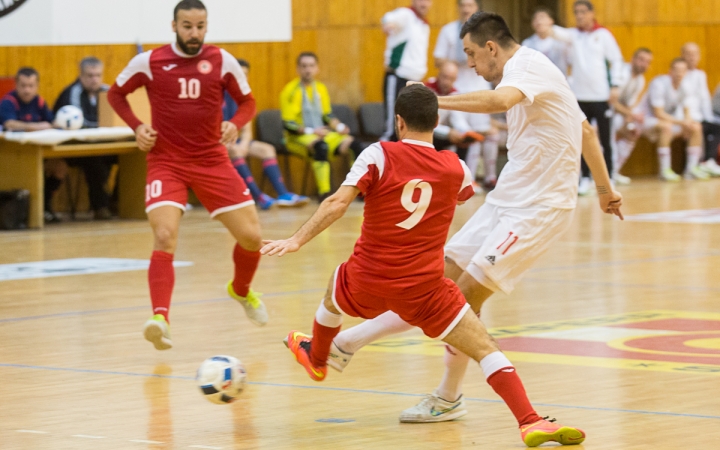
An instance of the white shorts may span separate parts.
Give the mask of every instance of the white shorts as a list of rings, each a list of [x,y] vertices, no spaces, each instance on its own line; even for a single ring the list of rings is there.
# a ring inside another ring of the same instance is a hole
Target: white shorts
[[[445,255],[479,282],[493,291],[500,290],[507,294],[511,293],[524,275],[533,265],[551,246],[571,224],[574,213],[573,209],[560,209],[537,205],[524,208],[507,208],[485,203],[450,240],[445,247]]]
[[[658,125],[659,119],[655,117],[645,117],[643,124],[643,132],[650,138],[656,138],[653,135],[654,128]],[[678,135],[682,133],[682,127],[676,124],[672,124],[672,135]]]

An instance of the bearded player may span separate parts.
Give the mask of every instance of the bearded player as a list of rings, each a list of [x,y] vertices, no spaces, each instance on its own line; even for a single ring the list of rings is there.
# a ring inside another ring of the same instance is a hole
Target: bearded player
[[[239,130],[253,118],[256,109],[255,102],[243,71],[235,58],[222,49],[204,43],[208,23],[206,6],[199,0],[181,0],[175,8],[172,26],[177,38],[174,43],[137,55],[118,77],[108,94],[109,102],[122,119],[134,130],[139,148],[147,153],[146,211],[154,234],[154,245],[148,275],[153,314],[144,327],[144,336],[159,350],[172,348],[169,330],[169,312],[174,281],[173,262],[180,220],[185,210],[188,188],[192,189],[214,219],[219,220],[237,241],[233,254],[235,268],[234,279],[227,284],[228,294],[242,305],[251,321],[260,327],[268,322],[265,306],[250,286],[260,258],[261,238],[258,218],[250,192],[228,159],[225,145],[236,142]],[[152,124],[143,124],[131,110],[126,96],[142,86],[146,86],[152,111]],[[238,105],[237,113],[228,121],[222,121],[223,91],[229,92]]]

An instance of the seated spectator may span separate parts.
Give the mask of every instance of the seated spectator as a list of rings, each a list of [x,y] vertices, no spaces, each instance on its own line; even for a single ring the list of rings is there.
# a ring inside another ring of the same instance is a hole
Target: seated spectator
[[[646,83],[644,75],[651,64],[653,56],[651,51],[646,48],[640,48],[635,51],[631,63],[623,67],[622,81],[619,87],[619,95],[611,100],[611,104],[614,110],[613,120],[611,125],[616,151],[616,161],[614,166],[616,173],[611,175],[616,184],[629,184],[631,180],[627,177],[623,176],[618,173],[629,157],[637,140],[642,135],[644,115],[636,110]]]
[[[109,87],[102,83],[104,66],[100,60],[94,57],[87,57],[82,60],[79,67],[80,73],[77,80],[64,89],[56,101],[53,110],[55,114],[64,106],[71,105],[78,107],[82,110],[84,118],[83,128],[98,128],[98,93],[108,91]],[[90,157],[74,158],[67,160],[70,166],[79,167],[83,170],[88,187],[90,206],[93,211],[95,220],[106,220],[111,218],[110,206],[110,197],[105,188],[111,171],[112,165],[117,163],[117,156],[94,156]]]
[[[434,145],[437,150],[449,150],[456,151],[459,149],[467,149],[472,143],[485,140],[482,135],[473,131],[468,121],[468,114],[463,112],[444,110],[439,110],[439,121],[437,126],[434,131]],[[439,70],[437,78],[431,78],[424,84],[439,95],[446,96],[457,92],[454,87],[455,82],[458,74],[458,66],[453,62],[447,61],[442,64]]]
[[[466,93],[492,89],[491,83],[476,74],[474,69],[468,66],[468,60],[460,34],[463,24],[469,20],[471,16],[480,10],[480,0],[457,0],[458,14],[458,19],[443,26],[438,36],[435,48],[433,52],[435,67],[440,68],[447,62],[454,62],[457,66],[457,79],[454,84],[454,88],[460,93]],[[483,187],[488,191],[494,188],[497,178],[496,166],[497,162],[499,137],[498,130],[492,126],[490,114],[465,113],[470,129],[483,135],[484,142],[475,142],[470,145],[465,153],[464,159],[471,173],[475,176],[482,156],[484,168],[484,176]],[[473,179],[473,187],[476,193],[482,192],[482,188]]]
[[[311,158],[317,184],[319,201],[323,200],[331,194],[330,162],[338,154],[347,154],[351,149],[355,156],[360,153],[359,143],[350,135],[348,126],[342,123],[332,114],[330,97],[326,86],[315,79],[319,71],[317,56],[311,52],[302,52],[297,59],[297,70],[299,77],[287,84],[283,90],[280,98],[282,118],[285,130],[286,145],[289,151]]]
[[[660,176],[662,180],[674,182],[680,181],[681,177],[671,169],[671,143],[674,138],[680,137],[688,142],[685,177],[704,180],[708,179],[708,175],[698,167],[702,151],[702,127],[699,122],[692,120],[690,109],[690,99],[684,89],[683,80],[687,72],[687,64],[681,57],[672,61],[668,75],[661,75],[652,80],[645,96],[640,104],[639,111],[644,117],[643,129],[650,139],[657,142],[658,146],[657,150],[660,166]]]
[[[561,70],[563,74],[568,75],[568,62],[570,50],[567,44],[553,37],[553,26],[555,23],[550,10],[543,7],[536,9],[532,17],[532,28],[536,33],[523,41],[522,45],[538,51],[542,53],[546,56]]]
[[[39,85],[39,74],[34,68],[24,67],[17,72],[15,79],[16,88],[5,96],[0,103],[0,124],[5,130],[30,132],[44,130],[52,128],[53,115],[44,99],[38,95]],[[67,175],[67,166],[64,161],[51,159],[46,161],[44,166],[45,172],[44,197],[44,220],[49,223],[60,221],[51,208],[53,195],[60,186]]]
[[[251,122],[240,130],[238,142],[227,147],[233,165],[248,187],[255,201],[262,210],[266,210],[275,205],[289,207],[306,205],[309,201],[308,197],[302,196],[289,192],[286,187],[279,167],[275,148],[270,144],[254,140]],[[263,193],[255,181],[245,159],[249,156],[261,159],[263,163],[263,170],[278,195],[277,200]],[[224,121],[229,121],[237,113],[237,105],[230,94],[225,91],[225,102],[223,106]],[[238,62],[247,76],[249,75],[250,65],[246,60],[238,59]]]
[[[688,72],[683,82],[688,93],[691,98],[691,114],[694,121],[702,122],[705,152],[700,168],[710,176],[720,176],[720,167],[715,160],[720,142],[720,122],[715,119],[712,109],[712,101],[710,95],[706,73],[698,67],[701,56],[699,45],[691,42],[684,45],[681,50],[682,58],[688,65]]]

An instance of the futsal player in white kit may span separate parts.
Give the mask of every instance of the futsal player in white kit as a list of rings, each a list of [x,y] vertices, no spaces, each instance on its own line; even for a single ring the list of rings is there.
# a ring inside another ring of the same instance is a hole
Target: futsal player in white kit
[[[439,98],[439,108],[489,114],[507,111],[509,132],[508,147],[508,162],[499,177],[496,189],[488,194],[485,203],[447,244],[445,275],[457,283],[474,312],[479,313],[482,305],[494,292],[500,291],[509,294],[524,275],[570,225],[576,204],[581,153],[592,170],[603,212],[621,217],[622,196],[613,190],[597,136],[582,112],[562,72],[543,53],[518,45],[501,15],[479,11],[463,26],[461,35],[470,66],[482,77],[497,84],[496,89]],[[399,421],[422,423],[452,420],[467,413],[462,398],[462,383],[469,357],[446,346],[446,372],[439,388],[414,407],[402,412]],[[393,313],[387,313],[340,333],[334,341],[327,364],[341,372],[358,349],[376,340],[412,328]]]

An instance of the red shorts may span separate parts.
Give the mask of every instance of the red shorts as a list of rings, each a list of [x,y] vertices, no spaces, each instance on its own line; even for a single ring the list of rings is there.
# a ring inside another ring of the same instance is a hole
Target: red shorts
[[[396,297],[392,298],[382,297],[367,293],[363,288],[363,284],[358,277],[353,277],[347,268],[347,264],[343,263],[336,269],[333,293],[333,302],[337,309],[344,314],[354,317],[360,317],[366,319],[372,319],[388,311],[393,311],[406,322],[421,329],[428,337],[442,339],[450,333],[470,307],[458,287],[450,280],[446,278],[439,280],[435,289],[429,289],[423,296],[413,297]]]
[[[220,163],[209,165],[169,162],[148,162],[146,193],[146,212],[162,206],[174,206],[184,211],[188,196],[188,188],[192,189],[197,197],[210,213],[212,219],[220,214],[254,204],[251,194],[245,183],[233,167],[229,159]]]

